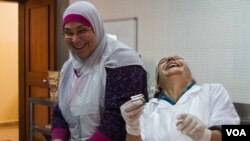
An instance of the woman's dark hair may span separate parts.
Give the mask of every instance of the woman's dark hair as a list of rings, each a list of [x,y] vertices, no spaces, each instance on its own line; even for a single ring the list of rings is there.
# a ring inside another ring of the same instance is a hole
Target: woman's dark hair
[[[161,92],[160,91],[156,91],[154,95],[154,98],[159,98],[159,96]]]

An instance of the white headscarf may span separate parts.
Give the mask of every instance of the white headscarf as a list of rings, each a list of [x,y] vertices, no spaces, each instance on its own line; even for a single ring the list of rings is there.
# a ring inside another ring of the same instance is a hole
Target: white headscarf
[[[69,124],[72,139],[78,139],[80,138],[84,140],[87,139],[94,133],[100,122],[100,117],[103,109],[105,89],[106,85],[106,72],[105,68],[116,68],[124,66],[135,65],[139,65],[144,68],[143,64],[137,52],[118,41],[116,41],[106,36],[105,33],[102,19],[95,7],[91,3],[84,1],[78,1],[71,4],[65,11],[63,17],[64,17],[70,14],[75,14],[80,15],[86,18],[91,24],[95,33],[97,41],[97,46],[94,52],[89,57],[82,61],[76,54],[71,51],[72,56],[65,63],[61,71],[62,74],[59,86],[59,106],[61,110],[64,117]],[[74,68],[80,72],[80,77],[78,78],[74,73]]]

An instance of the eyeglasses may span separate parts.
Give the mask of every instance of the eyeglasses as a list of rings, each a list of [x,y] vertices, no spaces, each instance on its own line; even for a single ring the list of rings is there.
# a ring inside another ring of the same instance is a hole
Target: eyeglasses
[[[90,27],[88,28],[84,28],[77,30],[79,31],[74,32],[70,30],[67,29],[63,31],[63,35],[67,38],[72,38],[74,35],[81,36],[88,32],[89,31],[93,29]]]

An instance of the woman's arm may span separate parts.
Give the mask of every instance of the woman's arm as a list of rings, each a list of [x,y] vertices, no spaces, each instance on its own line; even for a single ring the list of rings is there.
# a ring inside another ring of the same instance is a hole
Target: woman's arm
[[[120,108],[122,116],[126,123],[126,130],[127,132],[126,141],[140,141],[142,140],[140,134],[141,136],[140,118],[141,114],[144,109],[144,102],[140,99],[139,99],[135,101],[130,100],[123,104]]]
[[[69,138],[69,134],[70,136],[68,125],[63,116],[62,115],[61,111],[58,105],[58,103],[53,110],[52,119],[52,128],[51,133],[52,137],[52,141],[67,141]]]
[[[131,65],[133,66],[129,66],[112,69],[110,68],[106,68],[107,76],[106,84],[105,99],[105,107],[103,117],[101,118],[101,122],[99,128],[98,126],[98,131],[94,134],[90,140],[91,141],[97,141],[96,135],[98,132],[98,135],[103,134],[101,136],[109,138],[110,140],[117,141],[121,141],[125,140],[126,136],[125,122],[124,121],[121,115],[120,108],[120,106],[130,99],[131,96],[141,93],[144,94],[144,98],[148,101],[147,82],[147,74],[145,70],[140,66],[136,65]],[[99,138],[100,141],[103,138]],[[107,141],[104,138],[103,141]]]
[[[218,124],[222,125],[229,124],[240,124],[240,120],[239,115],[238,115],[229,95],[227,91],[223,85],[219,84],[210,84],[209,91],[211,104],[211,115],[210,122],[211,126],[218,125]]]

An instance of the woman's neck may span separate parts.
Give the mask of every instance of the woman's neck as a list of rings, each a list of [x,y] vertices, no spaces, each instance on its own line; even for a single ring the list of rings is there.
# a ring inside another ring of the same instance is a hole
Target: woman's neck
[[[165,94],[166,95],[170,98],[176,102],[182,95],[185,90],[191,82],[190,80],[186,80],[182,78],[183,79],[176,79],[168,81],[168,83],[166,83],[165,88],[162,89],[162,90]]]

